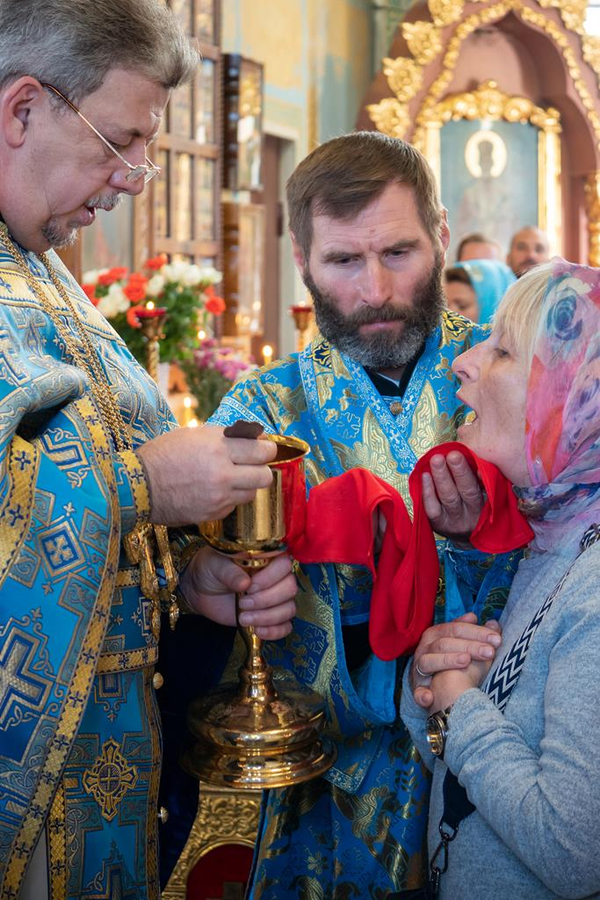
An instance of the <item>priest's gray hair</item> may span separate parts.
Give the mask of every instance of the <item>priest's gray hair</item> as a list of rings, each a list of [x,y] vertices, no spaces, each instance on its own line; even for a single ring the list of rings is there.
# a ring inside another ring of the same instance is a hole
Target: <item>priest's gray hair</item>
[[[24,75],[30,75],[59,89],[73,102],[77,103],[100,87],[109,71],[114,68],[131,70],[169,89],[190,80],[198,66],[199,56],[176,17],[162,0],[0,0],[0,88]]]

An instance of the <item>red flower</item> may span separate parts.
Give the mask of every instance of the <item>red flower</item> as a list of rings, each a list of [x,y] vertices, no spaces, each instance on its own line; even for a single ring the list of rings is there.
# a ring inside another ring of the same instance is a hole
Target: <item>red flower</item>
[[[108,286],[119,280],[124,279],[128,273],[128,269],[125,267],[113,267],[98,277],[98,284]]]
[[[148,278],[141,273],[133,272],[129,275],[128,284],[143,284],[143,285],[147,284]]]
[[[152,270],[157,270],[167,263],[168,259],[166,254],[162,253],[146,261],[146,267]]]
[[[131,282],[131,281],[123,288],[123,292],[132,304],[137,304],[145,299],[145,283]]]
[[[205,289],[204,294],[206,296],[205,307],[208,312],[216,315],[220,315],[225,311],[226,307],[225,301],[220,297],[215,294],[213,286],[211,285]]]
[[[141,328],[141,324],[137,315],[137,309],[141,307],[139,305],[135,306],[133,305],[126,311],[126,320],[129,325],[133,328]]]
[[[95,295],[95,284],[82,284],[81,286],[83,290],[87,296],[95,306],[97,304],[98,300]]]

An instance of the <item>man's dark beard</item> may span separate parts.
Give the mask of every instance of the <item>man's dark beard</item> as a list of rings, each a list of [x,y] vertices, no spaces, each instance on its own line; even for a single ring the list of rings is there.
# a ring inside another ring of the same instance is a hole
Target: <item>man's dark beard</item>
[[[325,338],[341,352],[346,354],[361,366],[378,370],[402,367],[416,355],[426,339],[439,324],[441,312],[445,305],[441,279],[442,267],[441,255],[437,252],[430,276],[417,285],[413,294],[413,301],[410,307],[396,308],[387,303],[378,310],[367,306],[348,316],[342,314],[333,295],[320,292],[307,267],[302,278],[313,299],[317,326]],[[383,330],[370,335],[362,335],[359,330],[361,326],[373,323],[401,321],[403,326],[400,336],[395,329]]]

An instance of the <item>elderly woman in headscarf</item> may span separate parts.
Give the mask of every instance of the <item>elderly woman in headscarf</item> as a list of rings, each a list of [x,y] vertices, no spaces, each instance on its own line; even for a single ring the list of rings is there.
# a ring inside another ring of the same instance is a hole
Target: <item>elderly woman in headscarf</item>
[[[489,323],[507,289],[516,279],[511,269],[504,263],[497,260],[483,259],[459,262],[444,271],[444,291],[449,309],[481,324]]]
[[[473,411],[472,421],[459,427],[458,438],[480,457],[493,462],[510,481],[535,536],[520,563],[500,623],[478,626],[472,614],[426,630],[406,671],[401,712],[427,764],[434,772],[429,831],[430,866],[441,898],[486,900],[600,897],[600,744],[597,721],[600,674],[600,327],[600,271],[556,259],[527,273],[509,290],[496,315],[491,336],[456,359],[452,367],[462,383],[458,394]],[[426,510],[433,519],[439,512],[432,481],[427,484]],[[480,661],[485,646],[492,661]]]

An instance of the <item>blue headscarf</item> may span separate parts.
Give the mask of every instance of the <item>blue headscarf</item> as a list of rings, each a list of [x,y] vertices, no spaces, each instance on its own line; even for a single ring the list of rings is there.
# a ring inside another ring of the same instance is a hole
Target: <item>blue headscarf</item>
[[[463,268],[467,273],[476,294],[479,310],[479,323],[483,324],[491,322],[494,313],[507,288],[517,279],[511,269],[504,263],[496,260],[482,259],[455,263],[451,268]]]

